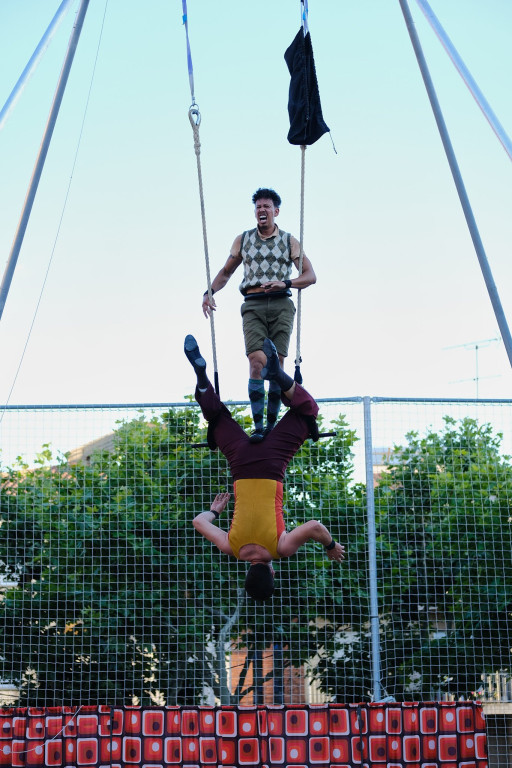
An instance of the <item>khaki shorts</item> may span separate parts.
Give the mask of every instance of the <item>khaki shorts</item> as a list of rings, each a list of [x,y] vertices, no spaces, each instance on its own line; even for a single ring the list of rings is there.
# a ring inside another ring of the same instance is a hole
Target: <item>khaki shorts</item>
[[[268,337],[272,340],[276,347],[278,354],[286,357],[288,353],[288,348],[293,326],[296,309],[291,299],[287,297],[276,298],[248,299],[242,304],[241,311],[246,352],[247,356],[251,353],[262,349],[264,339]]]

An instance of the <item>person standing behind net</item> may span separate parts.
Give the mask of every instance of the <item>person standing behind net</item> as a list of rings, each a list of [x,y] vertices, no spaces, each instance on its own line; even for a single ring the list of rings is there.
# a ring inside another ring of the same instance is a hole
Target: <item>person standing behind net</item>
[[[246,354],[249,361],[249,378],[248,391],[255,428],[250,437],[252,442],[260,442],[276,425],[282,395],[279,386],[274,382],[269,383],[266,427],[264,427],[265,385],[260,373],[266,361],[262,349],[264,338],[270,338],[277,347],[281,367],[287,354],[296,309],[291,298],[291,288],[303,289],[316,282],[316,276],[310,261],[303,253],[302,273],[291,279],[293,264],[298,270],[300,266],[300,244],[296,238],[280,229],[275,222],[280,210],[281,198],[273,189],[259,188],[252,197],[258,227],[235,237],[228,260],[211,283],[211,301],[207,290],[203,296],[202,307],[205,317],[210,317],[216,306],[213,295],[225,286],[237,268],[243,263],[243,278],[239,287],[244,299],[241,309]]]
[[[264,378],[277,383],[288,410],[264,443],[254,444],[216,394],[206,374],[206,364],[200,353],[195,337],[188,335],[185,340],[184,350],[197,375],[196,398],[209,425],[208,430],[208,444],[213,448],[217,446],[226,457],[234,483],[235,508],[229,532],[221,530],[213,523],[228,505],[230,493],[217,494],[209,509],[198,514],[193,521],[194,528],[222,552],[250,563],[245,582],[246,593],[254,599],[263,601],[269,599],[274,591],[274,577],[273,560],[293,556],[308,540],[323,544],[328,559],[341,563],[344,558],[344,546],[335,541],[326,526],[317,520],[310,520],[286,532],[283,514],[283,483],[287,465],[309,436],[318,439],[316,418],[319,408],[313,397],[281,369],[275,347],[269,339],[264,340],[265,367],[261,370]]]

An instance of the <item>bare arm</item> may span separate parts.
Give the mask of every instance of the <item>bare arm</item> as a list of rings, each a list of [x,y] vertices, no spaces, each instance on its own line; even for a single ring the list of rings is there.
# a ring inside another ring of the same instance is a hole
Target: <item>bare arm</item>
[[[230,250],[230,254],[225,264],[213,280],[211,284],[212,291],[216,293],[226,285],[232,275],[242,262],[242,257],[240,252],[242,235],[238,235],[234,242]],[[216,303],[213,297],[210,302],[207,291],[203,296],[202,307],[204,316],[208,318],[216,308]]]
[[[228,534],[217,527],[212,523],[216,518],[215,511],[220,513],[225,509],[230,497],[230,493],[222,493],[217,495],[211,505],[211,508],[198,514],[193,520],[193,526],[201,535],[216,546],[222,552],[229,555],[234,555],[229,543]]]
[[[325,547],[330,544],[332,537],[329,531],[323,524],[316,520],[311,520],[290,531],[283,533],[279,540],[277,549],[278,553],[281,557],[288,557],[296,553],[303,544],[309,541],[319,542]],[[341,563],[344,558],[345,554],[345,547],[336,542],[334,548],[325,551],[328,558]]]
[[[293,279],[292,284],[294,288],[300,289],[305,288],[316,283],[316,275],[313,269],[311,262],[307,256],[303,252],[302,267],[302,273]],[[298,271],[299,270],[300,264],[300,245],[296,240],[297,246],[296,250],[292,249],[292,260]]]

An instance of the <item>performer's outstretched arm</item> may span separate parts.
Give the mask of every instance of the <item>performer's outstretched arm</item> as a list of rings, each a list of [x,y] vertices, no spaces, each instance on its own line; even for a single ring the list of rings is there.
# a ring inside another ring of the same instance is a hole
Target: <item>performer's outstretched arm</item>
[[[303,544],[309,541],[315,541],[320,543],[324,546],[328,559],[340,562],[344,559],[345,553],[345,547],[334,541],[328,529],[320,522],[316,520],[311,520],[288,532],[282,534],[279,540],[277,549],[278,553],[281,557],[288,557],[296,553]]]
[[[230,497],[230,493],[221,493],[216,496],[209,509],[198,514],[193,520],[193,526],[201,535],[216,546],[222,552],[229,555],[234,555],[229,542],[227,534],[212,523],[226,507]]]

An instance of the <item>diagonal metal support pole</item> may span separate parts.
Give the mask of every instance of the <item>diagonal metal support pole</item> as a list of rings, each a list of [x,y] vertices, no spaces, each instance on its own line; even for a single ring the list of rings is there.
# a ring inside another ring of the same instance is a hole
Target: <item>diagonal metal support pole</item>
[[[407,0],[399,0],[409,34],[423,79],[442,141],[470,233],[479,262],[510,364],[512,365],[512,339],[498,292],[467,194],[440,106],[410,11]]]
[[[489,104],[449,37],[431,8],[427,0],[416,0],[417,3],[469,90],[492,129],[505,150],[510,160],[512,160],[512,142],[510,138]]]
[[[0,287],[0,319],[1,319],[26,230],[49,147],[74,57],[89,3],[89,0],[82,0],[80,5],[70,39],[66,55],[59,79],[43,137],[16,233]]]
[[[2,129],[10,113],[46,50],[57,28],[74,0],[62,0],[61,4],[35,50],[4,105],[0,111],[0,130]]]

